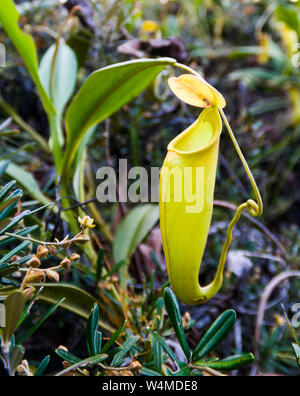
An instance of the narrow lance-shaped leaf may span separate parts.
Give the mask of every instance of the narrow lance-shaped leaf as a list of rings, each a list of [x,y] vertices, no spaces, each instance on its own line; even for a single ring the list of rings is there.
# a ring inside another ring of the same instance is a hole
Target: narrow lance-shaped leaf
[[[193,353],[193,359],[196,360],[200,359],[214,349],[228,334],[232,329],[236,321],[236,314],[234,310],[229,310],[220,315],[205,334],[196,348]]]
[[[87,345],[89,356],[93,356],[97,355],[96,349],[97,350],[96,344],[97,340],[97,332],[99,320],[99,309],[97,304],[95,303],[88,320],[87,325],[86,335],[87,341]]]
[[[225,359],[219,361],[211,362],[202,362],[200,361],[195,363],[196,366],[203,367],[208,367],[217,370],[225,371],[234,370],[247,366],[253,363],[254,361],[254,357],[252,353],[248,353],[250,354],[243,354],[229,357]]]
[[[171,322],[175,331],[177,338],[186,357],[189,360],[191,356],[191,352],[185,335],[184,330],[182,323],[181,314],[177,299],[175,295],[170,288],[166,288],[164,292],[164,299],[166,308]]]

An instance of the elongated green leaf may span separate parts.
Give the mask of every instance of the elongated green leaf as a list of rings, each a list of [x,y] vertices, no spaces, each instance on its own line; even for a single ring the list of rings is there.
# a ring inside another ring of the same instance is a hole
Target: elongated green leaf
[[[51,74],[53,58],[55,55],[56,46],[55,44],[50,47],[44,55],[40,63],[39,71],[39,75],[44,88],[48,96],[52,98],[54,106],[56,110],[56,116],[61,118],[66,105],[73,93],[76,85],[78,65],[76,56],[73,50],[67,45],[62,42],[60,42],[56,56],[53,80],[53,85],[51,88]]]
[[[1,188],[0,193],[0,202],[4,201],[3,200],[9,193],[14,187],[16,183],[16,181],[14,180],[5,185],[5,186]],[[9,162],[3,162],[5,161],[1,162],[2,166],[4,163],[6,166],[6,168],[9,164]]]
[[[105,353],[109,351],[109,350],[113,345],[118,338],[119,338],[123,331],[126,325],[126,321],[124,321],[118,330],[113,334],[109,340],[104,346],[101,352],[101,353]]]
[[[39,296],[39,300],[41,300],[52,304],[56,304],[62,297],[66,299],[61,303],[60,307],[76,314],[86,319],[88,319],[91,311],[95,303],[100,304],[95,298],[83,290],[75,286],[68,284],[60,283],[58,284],[51,283],[47,284],[43,284],[44,288]],[[110,332],[116,331],[109,325],[103,321],[99,321],[99,325],[103,328]],[[43,285],[40,284],[33,284],[33,286],[37,288]]]
[[[67,150],[65,156],[65,169],[69,169],[85,132],[108,117],[141,93],[162,70],[168,65],[173,65],[176,61],[170,58],[155,59],[145,59],[121,63],[109,66],[99,70],[90,75],[84,83],[68,109],[66,115],[67,143]]]
[[[8,296],[4,303],[6,315],[6,326],[2,330],[2,340],[4,344],[8,345],[17,327],[18,322],[22,314],[25,302],[25,299],[22,292],[17,291]]]
[[[7,254],[0,260],[0,265],[7,263],[12,257],[16,255],[21,251],[25,249],[26,249],[26,247],[30,245],[30,242],[28,241],[24,241],[18,246],[14,249],[12,250]]]
[[[25,211],[14,217],[5,227],[0,230],[0,236],[1,236],[10,230],[16,225],[23,219],[27,216],[30,215],[31,212],[28,210],[29,211]]]
[[[214,349],[228,334],[233,328],[236,321],[236,314],[234,310],[229,310],[221,314],[205,334],[196,348],[193,353],[193,359],[197,361]]]
[[[164,292],[164,300],[167,311],[171,322],[175,331],[178,340],[184,353],[188,360],[189,360],[191,356],[191,352],[185,335],[184,330],[182,323],[181,314],[177,299],[175,295],[170,288],[166,288]]]
[[[160,344],[154,339],[153,338],[152,347],[154,359],[154,367],[156,371],[160,373],[162,372],[163,358],[163,350]]]
[[[45,322],[60,305],[64,302],[65,298],[63,298],[60,300],[44,314],[38,322],[33,325],[25,335],[17,339],[17,343],[21,345],[32,335],[33,335],[38,328]]]
[[[0,221],[9,217],[13,211],[17,208],[19,202],[23,195],[23,194],[22,190],[16,190],[5,199],[0,205]]]
[[[13,163],[10,163],[7,168],[6,172],[9,176],[18,181],[18,182],[31,196],[37,200],[42,204],[50,204],[52,203],[42,192],[38,184],[31,174],[22,168],[17,165]],[[0,165],[1,167],[1,162]]]
[[[162,337],[156,332],[151,329],[148,329],[151,334],[154,338],[161,346],[164,350],[169,356],[172,360],[178,364],[179,363],[178,360],[175,355],[171,349],[166,343]]]
[[[34,375],[35,377],[42,376],[44,376],[43,375],[49,364],[50,360],[50,356],[49,355],[45,357],[38,367]]]
[[[41,83],[38,72],[38,59],[35,44],[33,38],[29,34],[25,34],[20,28],[18,23],[19,19],[19,14],[12,0],[5,0],[5,4],[0,7],[0,23],[14,44],[18,52],[21,56],[33,80],[37,87],[40,94],[43,105],[47,113],[50,113],[55,110]]]
[[[115,356],[111,364],[111,366],[116,367],[120,366],[123,362],[123,361],[127,354],[128,353],[133,349],[140,338],[139,336],[130,336],[124,343],[121,348],[121,351],[116,355]]]
[[[55,154],[59,155],[60,151],[55,145],[59,145],[60,148],[64,143],[64,138],[62,128],[62,119],[64,110],[67,103],[75,89],[78,68],[76,55],[70,47],[61,41],[56,52],[56,44],[52,45],[47,51],[43,57],[40,64],[39,73],[43,86],[47,94],[52,100],[56,111],[56,115],[53,115],[53,119],[51,122],[51,135],[53,150],[56,150]],[[53,64],[54,66],[54,72],[52,77]]]
[[[293,350],[294,352],[296,357],[297,363],[299,366],[300,368],[300,346],[298,344],[294,343],[292,344]]]
[[[66,361],[72,364],[78,363],[82,360],[69,352],[62,349],[56,349],[56,354]]]
[[[97,355],[97,332],[99,320],[99,308],[97,304],[95,303],[92,310],[87,323],[87,328],[86,332],[87,344],[88,352],[90,356],[94,356]]]
[[[118,227],[113,245],[113,250],[114,258],[117,263],[123,261],[127,262],[135,251],[138,246],[145,238],[157,222],[159,218],[159,210],[157,206],[153,205],[142,205],[130,211],[126,218],[122,220]]]
[[[149,369],[145,367],[144,366],[141,370],[141,374],[145,376],[161,376],[161,374],[160,373],[153,370]]]
[[[247,366],[253,363],[254,361],[254,357],[252,353],[248,353],[250,354],[243,354],[229,357],[225,359],[219,361],[211,362],[205,362],[199,361],[195,363],[195,366],[204,367],[208,367],[217,370],[225,371],[234,370]]]
[[[89,366],[93,366],[107,359],[108,355],[103,354],[101,355],[100,355],[88,358],[76,363],[57,374],[55,375],[58,376],[62,376],[66,374],[71,371],[76,370],[77,368]]]

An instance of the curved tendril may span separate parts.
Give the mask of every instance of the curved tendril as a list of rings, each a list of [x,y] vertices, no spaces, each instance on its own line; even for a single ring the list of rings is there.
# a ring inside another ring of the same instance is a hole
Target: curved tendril
[[[262,215],[263,211],[263,205],[262,198],[253,175],[243,154],[236,139],[225,114],[223,110],[219,109],[221,115],[236,150],[242,163],[249,178],[255,194],[257,202],[251,199],[246,202],[241,204],[237,209],[236,213],[229,226],[227,232],[226,240],[222,249],[221,257],[220,259],[216,276],[214,280],[210,285],[205,288],[210,295],[216,294],[222,286],[224,269],[228,252],[233,238],[233,233],[235,225],[237,224],[244,210],[247,209],[251,216],[258,217]],[[196,299],[195,303],[202,301]]]
[[[233,233],[235,225],[237,224],[244,210],[247,209],[251,216],[258,217],[262,215],[263,211],[263,203],[260,192],[249,166],[241,150],[226,116],[223,109],[218,109],[235,148],[247,174],[253,189],[257,202],[250,198],[247,202],[241,204],[237,209],[235,215],[228,228],[227,233],[226,240],[223,247],[220,259],[216,276],[212,283],[206,287],[200,289],[204,294],[198,299],[193,300],[195,303],[199,303],[203,302],[203,295],[208,296],[207,300],[217,293],[222,286],[224,269],[228,252],[233,238]],[[201,77],[201,75],[191,68],[185,65],[176,62],[175,66],[184,70],[196,76]]]

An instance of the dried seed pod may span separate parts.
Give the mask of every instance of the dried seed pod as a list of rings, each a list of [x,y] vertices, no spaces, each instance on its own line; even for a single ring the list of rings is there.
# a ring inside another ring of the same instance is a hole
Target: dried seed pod
[[[35,289],[32,287],[28,287],[30,288],[26,288],[23,292],[23,296],[24,295],[26,301],[30,301],[34,293]]]
[[[67,257],[65,257],[63,261],[60,262],[60,266],[69,270],[71,264],[71,260]]]
[[[47,272],[46,273],[49,279],[55,281],[55,282],[59,282],[60,278],[59,274],[56,271],[49,269],[45,271]]]
[[[46,258],[49,254],[49,250],[44,246],[42,246],[40,245],[37,250],[36,256],[40,259],[41,258]]]
[[[81,235],[77,237],[75,241],[78,244],[85,244],[90,241],[90,238],[86,235]]]
[[[39,268],[41,265],[40,259],[35,255],[33,255],[33,256],[27,263],[28,266],[34,268]]]
[[[31,283],[40,282],[44,280],[45,279],[45,275],[44,271],[36,270],[37,271],[33,271],[26,279],[26,283]]]
[[[71,257],[70,256],[70,260],[71,262],[75,261],[79,261],[80,259],[81,258],[79,254],[73,253]]]

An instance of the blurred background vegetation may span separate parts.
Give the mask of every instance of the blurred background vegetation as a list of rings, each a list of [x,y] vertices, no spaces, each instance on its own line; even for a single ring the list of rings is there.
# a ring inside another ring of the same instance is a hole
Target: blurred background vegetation
[[[35,0],[15,1],[22,16],[19,24],[34,37],[40,58],[55,41],[57,33],[74,6],[79,5],[82,9],[69,19],[62,36],[75,52],[80,66],[77,87],[93,71],[107,65],[131,59],[170,56],[196,69],[225,96],[227,103],[226,111],[241,147],[245,153],[262,193],[265,206],[263,218],[255,221],[245,215],[236,229],[227,267],[225,282],[221,292],[212,300],[200,307],[181,307],[186,314],[186,334],[191,345],[196,346],[204,329],[224,310],[231,308],[237,312],[238,318],[233,334],[224,341],[218,352],[223,356],[244,351],[254,351],[257,357],[255,367],[238,372],[247,375],[256,371],[266,374],[299,375],[299,370],[291,346],[293,339],[285,321],[283,305],[290,318],[293,304],[300,303],[300,280],[294,277],[284,279],[273,288],[265,306],[260,299],[280,272],[299,270],[300,228],[300,183],[299,179],[300,133],[300,1],[276,0],[247,1],[239,0]],[[130,166],[161,166],[168,142],[192,123],[199,111],[178,102],[167,89],[166,82],[171,71],[166,70],[147,91],[99,126],[89,146],[84,175],[89,198],[94,198],[97,185],[96,169],[107,164],[118,168],[118,158],[128,158]],[[52,156],[40,150],[29,132],[33,129],[47,140],[49,136],[47,119],[28,73],[6,34],[0,31],[0,42],[7,46],[7,65],[0,70],[0,122],[10,117],[0,140],[0,160],[8,160],[20,166],[34,177],[43,193],[55,200],[55,169]],[[249,197],[250,188],[246,176],[227,134],[223,133],[215,195],[216,201],[213,222],[199,282],[206,284],[213,278],[220,255],[228,224],[233,215],[235,206]],[[127,281],[132,318],[131,329],[134,335],[153,320],[153,305],[162,292],[162,287],[167,280],[158,226],[156,226],[131,259]],[[58,310],[34,335],[26,340],[26,358],[35,365],[62,344],[83,358],[85,322],[74,315]],[[115,327],[122,323],[123,315],[117,303],[107,297],[114,281],[111,277],[100,280],[89,269],[89,260],[82,254],[82,263],[73,266],[71,272],[62,276],[63,281],[77,285],[100,299],[106,308],[99,315]],[[113,263],[110,233],[114,234],[120,220],[132,206],[94,203],[86,206],[86,211],[96,222],[95,236],[97,252],[100,246],[111,266],[119,263]],[[31,221],[40,225],[39,239],[65,238],[67,232],[58,215],[45,210],[39,218]],[[36,196],[23,185],[22,208],[38,207]],[[36,322],[46,308],[42,303],[34,307],[32,321]],[[177,351],[176,343],[171,328],[165,328],[165,334]],[[61,361],[53,356],[48,372],[56,371]],[[103,218],[111,230],[103,233]],[[1,186],[11,179],[2,175]],[[112,321],[111,309],[118,317]],[[21,133],[13,133],[17,128]],[[74,217],[79,213],[74,209]]]

